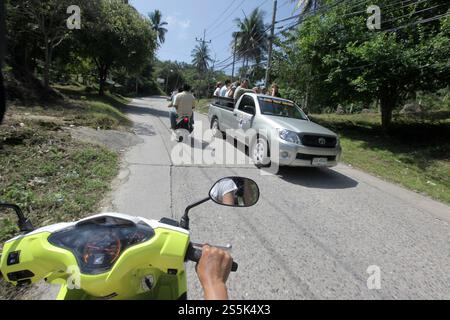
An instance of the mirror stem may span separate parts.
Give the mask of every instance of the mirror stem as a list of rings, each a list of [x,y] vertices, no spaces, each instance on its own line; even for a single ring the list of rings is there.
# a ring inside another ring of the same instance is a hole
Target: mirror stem
[[[189,218],[188,214],[191,209],[211,200],[210,199],[209,197],[202,200],[188,206],[185,210],[185,212],[183,216],[180,221],[180,227],[186,230],[189,230]]]
[[[29,219],[26,218],[23,213],[19,206],[11,204],[0,202],[0,207],[1,207],[14,210],[18,218],[19,219],[18,224],[20,231],[25,232],[30,232],[34,231],[34,228]]]

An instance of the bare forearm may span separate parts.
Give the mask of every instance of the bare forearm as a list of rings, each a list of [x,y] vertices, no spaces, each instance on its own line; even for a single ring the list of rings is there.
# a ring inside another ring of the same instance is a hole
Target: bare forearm
[[[204,288],[204,296],[205,300],[228,300],[228,294],[226,285],[224,283],[220,283],[220,284],[211,285]]]

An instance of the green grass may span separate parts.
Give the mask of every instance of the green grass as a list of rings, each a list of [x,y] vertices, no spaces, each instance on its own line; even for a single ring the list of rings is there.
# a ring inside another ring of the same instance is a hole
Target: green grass
[[[198,112],[204,114],[208,114],[209,106],[212,100],[210,99],[200,99],[196,101],[198,102],[197,103],[196,112]]]
[[[119,109],[129,102],[124,97],[109,95],[103,97],[83,95],[83,88],[75,87],[58,87],[69,98],[56,104],[44,106],[14,106],[9,109],[4,123],[0,128],[0,161],[2,169],[0,173],[0,200],[15,203],[24,208],[37,225],[75,219],[94,211],[104,192],[109,189],[110,182],[118,172],[118,157],[115,153],[100,147],[74,141],[68,133],[61,128],[72,125],[106,129],[118,129],[131,123]],[[3,229],[0,224],[0,241],[11,235],[7,224]]]
[[[0,181],[0,199],[6,202],[19,204],[37,227],[52,223],[77,219],[91,213],[95,213],[96,206],[110,187],[110,182],[118,172],[118,158],[117,154],[101,147],[88,145],[76,142],[67,133],[44,130],[37,125],[28,124],[24,127],[11,132],[7,128],[0,130],[0,137],[4,142],[3,150],[0,151],[0,162],[2,166]],[[0,242],[12,236],[9,220],[2,219],[0,226]]]
[[[75,106],[69,110],[69,114],[64,116],[65,120],[71,121],[76,125],[81,125],[95,128],[106,129],[115,129],[123,127],[127,127],[131,125],[130,120],[124,115],[122,111],[130,101],[128,98],[115,94],[106,93],[105,96],[101,97],[96,93],[85,92],[86,87],[66,86],[55,86],[53,87],[68,97],[68,103]],[[67,106],[62,106],[62,108],[57,109],[60,111],[68,112]]]
[[[450,122],[446,116],[437,116],[425,118],[397,117],[392,129],[388,135],[381,130],[380,116],[376,114],[360,114],[358,115],[311,115],[313,120],[335,131],[340,134],[343,151],[343,162],[370,173],[388,181],[396,183],[415,191],[429,196],[445,203],[450,203],[450,139]]]
[[[0,127],[0,201],[18,204],[36,227],[39,227],[60,222],[77,220],[90,214],[95,214],[104,196],[110,189],[112,179],[117,176],[119,169],[119,157],[116,153],[101,147],[83,143],[73,140],[70,134],[61,129],[70,125],[85,126],[96,128],[125,130],[130,122],[120,110],[128,101],[122,97],[109,95],[103,98],[83,94],[81,88],[66,88],[65,95],[70,94],[69,98],[50,105],[16,105],[9,108],[4,122]],[[0,244],[17,233],[13,212],[0,210]],[[0,280],[0,298],[20,298],[23,292],[13,288]]]

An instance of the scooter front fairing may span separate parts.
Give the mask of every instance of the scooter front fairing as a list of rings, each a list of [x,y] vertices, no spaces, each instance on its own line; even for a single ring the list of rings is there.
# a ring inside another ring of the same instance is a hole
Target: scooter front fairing
[[[0,264],[1,269],[7,279],[15,285],[36,283],[44,279],[49,283],[62,285],[57,299],[153,299],[172,300],[185,297],[187,289],[186,274],[184,265],[186,253],[189,243],[189,231],[156,221],[117,214],[103,214],[73,223],[55,225],[36,230],[26,235],[16,237],[5,244]]]

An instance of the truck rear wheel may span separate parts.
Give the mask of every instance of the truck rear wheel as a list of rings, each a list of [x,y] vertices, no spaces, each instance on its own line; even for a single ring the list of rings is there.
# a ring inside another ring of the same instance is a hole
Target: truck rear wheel
[[[211,128],[213,136],[219,138],[225,138],[225,134],[220,130],[219,122],[217,118],[214,118],[211,123]]]

